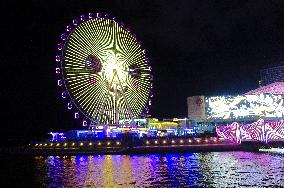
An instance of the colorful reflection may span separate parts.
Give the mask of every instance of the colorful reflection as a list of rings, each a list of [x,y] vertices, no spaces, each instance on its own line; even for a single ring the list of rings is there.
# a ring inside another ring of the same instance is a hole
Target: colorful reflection
[[[229,185],[233,187],[252,186],[257,187],[283,185],[284,181],[284,156],[265,153],[239,152],[210,152],[206,153],[170,154],[140,155],[103,155],[62,157],[43,157],[35,159],[36,168],[39,173],[36,174],[36,179],[42,185],[49,187],[188,187],[186,186],[201,187],[207,186],[212,187],[226,187]]]

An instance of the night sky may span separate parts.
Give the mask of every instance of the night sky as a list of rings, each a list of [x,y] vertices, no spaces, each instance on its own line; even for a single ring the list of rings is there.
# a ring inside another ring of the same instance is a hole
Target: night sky
[[[55,1],[33,1],[20,3],[12,0],[5,2],[1,2],[1,18],[0,22],[1,40],[0,62],[2,66],[1,77],[2,88],[0,95],[2,107],[1,114],[1,125],[2,139],[13,138],[35,138],[45,135],[49,131],[56,131],[81,128],[81,122],[73,120],[73,112],[67,110],[65,101],[61,100],[60,91],[56,84],[55,73],[56,62],[55,64],[56,45],[59,41],[61,33],[65,31],[66,25],[71,24],[73,18],[77,18],[82,14],[90,12],[97,12],[106,13],[117,18],[132,30],[145,49],[153,68],[154,82],[154,97],[150,111],[152,116],[159,118],[185,117],[187,113],[186,97],[194,95],[209,95],[238,94],[258,87],[259,69],[271,64],[277,64],[284,60],[284,1],[263,1],[259,0],[243,1],[198,0],[190,1],[157,0],[101,1],[69,1],[65,0]]]

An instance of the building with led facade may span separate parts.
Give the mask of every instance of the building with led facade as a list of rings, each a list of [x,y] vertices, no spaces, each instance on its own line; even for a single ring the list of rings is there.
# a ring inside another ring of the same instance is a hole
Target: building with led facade
[[[252,123],[260,119],[260,118],[266,121],[279,121],[284,119],[284,82],[276,82],[248,92],[244,94],[238,95],[210,96],[192,96],[187,98],[188,114],[188,118],[191,122],[191,126],[206,130],[209,127],[229,124],[234,122],[247,123]]]
[[[284,63],[281,64],[276,66],[272,66],[268,68],[262,69],[260,72],[261,81],[262,85],[266,86],[267,85],[277,82],[284,82]]]

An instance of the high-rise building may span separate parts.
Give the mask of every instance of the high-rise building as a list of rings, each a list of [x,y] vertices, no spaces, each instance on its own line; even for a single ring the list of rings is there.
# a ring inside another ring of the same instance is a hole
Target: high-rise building
[[[281,64],[272,66],[268,68],[263,69],[260,71],[261,81],[261,85],[264,86],[268,85],[272,83],[279,82],[284,82],[284,63]]]

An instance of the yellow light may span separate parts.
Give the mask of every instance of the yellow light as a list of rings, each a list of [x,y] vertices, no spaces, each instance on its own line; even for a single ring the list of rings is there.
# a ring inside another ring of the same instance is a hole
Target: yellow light
[[[64,143],[64,146],[67,146],[67,143]]]
[[[47,144],[44,144],[44,146],[47,146]]]
[[[35,146],[38,146],[38,144],[35,144]]]
[[[173,140],[170,142],[173,144],[176,142]]]
[[[155,144],[158,144],[158,141],[156,139]]]
[[[59,142],[58,144],[57,142],[56,146],[60,146]]]
[[[107,145],[110,145],[112,143],[108,142],[107,141]]]
[[[91,143],[90,141],[89,146],[92,146],[92,142]]]
[[[163,142],[163,144],[166,144],[167,143],[165,139]]]
[[[117,145],[120,145],[120,142],[116,142]]]
[[[42,144],[39,144],[39,146],[42,146]]]
[[[81,142],[80,145],[81,146],[85,145]]]
[[[53,146],[53,143],[51,143],[50,146]]]
[[[190,143],[192,143],[192,140],[190,139],[187,141]]]
[[[150,142],[148,141],[146,141],[147,146]]]
[[[99,141],[98,146],[101,146],[101,142],[100,143]]]
[[[181,145],[184,141],[182,140],[180,140]]]
[[[75,146],[75,143],[73,141],[72,146]]]
[[[201,140],[197,140],[198,144],[200,141]]]

